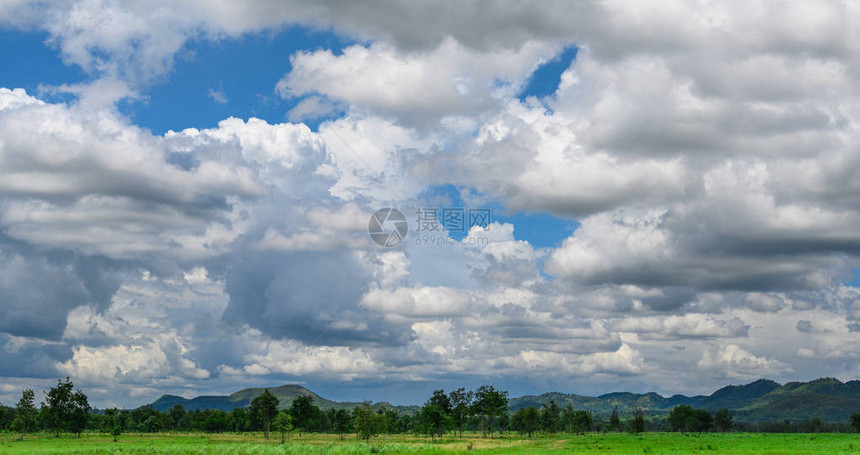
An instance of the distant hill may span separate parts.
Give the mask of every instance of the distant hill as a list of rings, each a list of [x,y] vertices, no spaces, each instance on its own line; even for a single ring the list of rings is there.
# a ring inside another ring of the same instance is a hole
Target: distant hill
[[[248,407],[253,399],[262,394],[265,388],[246,388],[227,396],[201,396],[189,399],[173,395],[164,395],[149,405],[160,411],[167,411],[176,404],[181,404],[186,410],[205,409],[216,409],[226,411],[231,411],[236,408]],[[314,404],[324,410],[331,409],[352,409],[364,403],[358,402],[336,402],[322,397],[301,385],[289,384],[276,387],[271,387],[267,389],[279,399],[279,408],[289,408],[296,397],[301,396],[309,396],[313,398]],[[413,412],[418,408],[409,406],[401,407],[396,407],[384,402],[371,404],[373,410],[394,408],[403,412]]]
[[[608,416],[616,406],[622,415],[630,415],[634,409],[641,408],[646,414],[654,416],[666,415],[675,405],[684,404],[713,411],[723,408],[731,409],[736,421],[743,422],[804,420],[816,417],[826,422],[846,422],[852,413],[860,412],[860,381],[850,381],[845,383],[833,378],[823,378],[808,382],[793,382],[782,385],[774,381],[762,379],[743,385],[730,385],[722,388],[709,395],[663,397],[653,392],[642,394],[623,392],[609,393],[595,397],[554,392],[511,398],[509,403],[512,411],[531,406],[540,407],[553,400],[562,407],[571,404],[574,408],[590,410],[597,416]],[[189,399],[172,395],[164,395],[150,405],[154,408],[164,412],[177,403],[189,410],[198,409],[215,409],[230,411],[238,407],[247,407],[254,398],[263,392],[264,388],[247,388],[226,396],[201,396]],[[298,395],[312,396],[315,404],[323,409],[351,409],[363,404],[359,402],[336,402],[325,398],[300,385],[285,385],[268,389],[279,399],[281,408],[288,408]],[[417,411],[418,406],[393,406],[384,402],[372,404],[373,409],[389,409],[412,414]]]
[[[667,398],[655,393],[640,394],[632,393],[611,393],[595,397],[572,394],[548,393],[536,396],[526,396],[510,399],[510,408],[514,410],[530,406],[539,407],[553,400],[564,407],[569,403],[578,409],[588,409],[598,416],[610,414],[616,405],[621,414],[630,415],[634,409],[641,408],[648,415],[663,415],[679,404],[687,404],[693,407],[715,411],[722,408],[731,410],[736,421],[743,422],[803,420],[817,417],[826,422],[847,422],[852,413],[860,412],[860,381],[841,382],[833,378],[825,378],[807,382],[794,382],[781,385],[774,381],[762,379],[745,385],[732,385],[721,388],[710,395],[689,396],[677,395]]]

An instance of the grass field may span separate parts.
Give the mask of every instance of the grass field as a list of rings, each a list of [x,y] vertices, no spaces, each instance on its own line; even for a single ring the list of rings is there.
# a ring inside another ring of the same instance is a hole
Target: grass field
[[[209,434],[125,434],[115,444],[110,436],[97,434],[85,435],[80,438],[69,436],[58,438],[45,435],[28,436],[24,441],[17,441],[16,436],[6,433],[0,440],[0,453],[5,454],[284,454],[355,454],[378,453],[394,454],[405,453],[445,454],[472,453],[495,454],[531,454],[548,452],[594,454],[686,454],[691,453],[732,454],[860,454],[860,434],[754,434],[750,433],[706,434],[649,433],[634,435],[620,433],[610,434],[589,434],[581,436],[560,435],[529,438],[513,436],[491,439],[474,436],[444,439],[432,444],[428,439],[409,436],[382,436],[374,438],[369,445],[349,436],[342,441],[331,435],[295,435],[284,445],[279,445],[276,439],[267,441],[259,435]]]

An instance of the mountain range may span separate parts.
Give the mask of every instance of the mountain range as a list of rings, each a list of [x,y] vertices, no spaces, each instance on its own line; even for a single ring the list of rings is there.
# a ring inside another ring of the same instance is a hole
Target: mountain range
[[[846,422],[853,413],[860,412],[860,380],[842,382],[834,378],[823,378],[807,382],[790,382],[783,385],[771,380],[762,379],[743,385],[730,385],[722,388],[709,395],[686,396],[677,394],[667,398],[654,392],[644,394],[625,392],[608,393],[598,397],[554,392],[510,398],[509,403],[511,411],[531,406],[540,407],[553,401],[562,406],[570,404],[576,409],[590,410],[597,416],[608,416],[616,406],[622,416],[631,414],[634,409],[641,408],[649,415],[659,416],[667,414],[673,407],[682,404],[713,411],[723,408],[729,409],[738,422],[794,421],[818,418],[825,422]],[[253,399],[263,392],[264,388],[250,388],[241,390],[227,396],[201,396],[189,399],[173,395],[164,395],[149,405],[158,410],[165,411],[177,403],[188,409],[218,409],[226,411],[248,406]],[[285,385],[268,389],[280,400],[280,407],[287,408],[298,395],[311,396],[321,409],[342,408],[351,409],[364,403],[358,402],[338,402],[326,399],[300,385]],[[419,406],[393,406],[385,402],[370,404],[375,409],[393,409],[398,412],[415,413]]]

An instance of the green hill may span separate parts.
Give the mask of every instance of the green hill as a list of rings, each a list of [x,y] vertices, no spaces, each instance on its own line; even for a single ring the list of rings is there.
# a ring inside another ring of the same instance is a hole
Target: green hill
[[[189,399],[173,395],[164,395],[149,405],[160,411],[167,411],[176,404],[180,404],[187,410],[202,409],[216,409],[226,411],[231,411],[236,408],[249,406],[252,400],[264,392],[265,388],[246,388],[227,396],[201,396]],[[314,404],[323,410],[332,409],[352,409],[364,403],[358,402],[336,402],[322,397],[301,385],[289,384],[276,387],[271,387],[267,389],[279,399],[279,408],[289,408],[296,397],[301,396],[309,396],[313,398]],[[384,402],[370,404],[374,410],[395,408],[401,412],[413,412],[418,408],[410,406],[396,407]]]
[[[653,392],[643,394],[624,392],[609,393],[595,397],[555,392],[511,398],[509,404],[512,411],[530,406],[539,407],[554,401],[561,406],[571,405],[576,409],[587,409],[599,417],[608,416],[616,406],[623,416],[630,416],[634,409],[642,409],[647,415],[660,416],[667,414],[674,406],[684,404],[713,411],[723,408],[731,410],[737,422],[747,422],[819,419],[825,422],[846,422],[852,413],[860,412],[860,381],[850,381],[845,383],[833,378],[823,378],[808,382],[791,382],[783,385],[771,380],[762,379],[743,385],[730,385],[722,388],[709,395],[688,396],[676,395],[667,398]],[[264,388],[247,388],[226,396],[201,396],[189,399],[172,395],[164,395],[150,405],[154,408],[165,412],[177,403],[189,410],[198,409],[216,409],[230,411],[238,407],[247,407],[253,399],[263,392]],[[268,388],[279,400],[281,409],[289,407],[297,396],[311,396],[321,409],[352,409],[363,403],[357,402],[337,402],[325,398],[300,385],[292,384]],[[372,404],[373,409],[390,409],[411,414],[417,412],[418,406],[393,406],[384,402]]]
[[[850,381],[845,383],[833,378],[824,378],[808,382],[793,382],[782,385],[774,381],[762,379],[745,385],[728,385],[707,396],[691,396],[677,395],[667,398],[655,393],[640,394],[624,392],[607,394],[595,397],[553,392],[535,396],[524,396],[510,400],[510,408],[514,410],[530,406],[539,407],[553,400],[561,406],[572,404],[574,408],[591,410],[596,416],[607,416],[616,406],[622,415],[631,415],[634,409],[641,409],[648,415],[665,415],[675,406],[682,404],[713,411],[723,408],[731,410],[737,422],[781,421],[786,419],[794,421],[818,418],[825,422],[846,422],[852,413],[860,412],[860,381]]]

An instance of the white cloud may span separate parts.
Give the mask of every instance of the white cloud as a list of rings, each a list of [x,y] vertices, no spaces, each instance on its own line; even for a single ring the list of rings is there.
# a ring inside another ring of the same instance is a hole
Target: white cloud
[[[468,293],[460,290],[440,287],[425,287],[423,288],[400,288],[393,291],[387,291],[380,289],[372,289],[362,297],[360,304],[364,307],[389,315],[397,315],[411,317],[438,317],[464,315],[470,310],[471,299]]]
[[[556,47],[538,43],[527,43],[515,51],[477,52],[464,47],[452,39],[445,39],[436,50],[425,53],[402,53],[387,43],[374,43],[368,47],[357,45],[348,47],[337,57],[330,51],[299,52],[291,57],[292,70],[276,84],[278,92],[285,97],[321,94],[329,98],[346,102],[355,111],[367,110],[385,117],[395,118],[405,125],[432,125],[445,117],[473,115],[498,106],[500,95],[514,93],[534,68],[537,62],[550,56]],[[503,81],[511,87],[502,86]]]
[[[766,377],[780,374],[792,370],[789,365],[778,360],[757,356],[734,344],[728,344],[705,351],[702,358],[697,365],[699,369],[715,372],[729,378],[745,378]]]

